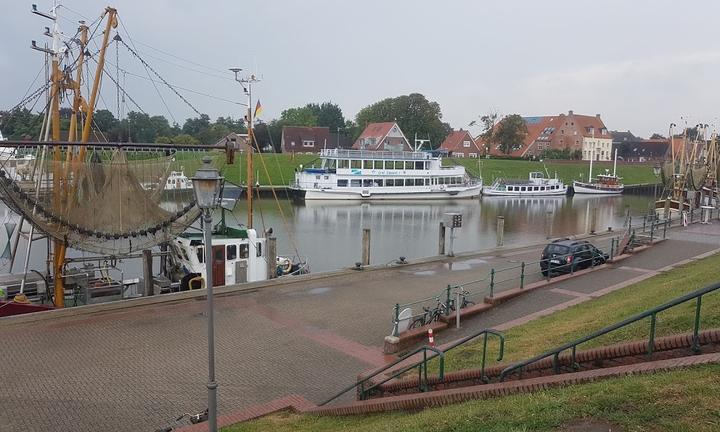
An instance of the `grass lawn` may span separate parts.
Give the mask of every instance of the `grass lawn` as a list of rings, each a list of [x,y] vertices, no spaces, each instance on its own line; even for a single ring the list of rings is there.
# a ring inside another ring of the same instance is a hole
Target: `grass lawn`
[[[698,431],[720,431],[720,365],[710,365],[685,370],[653,375],[617,378],[595,383],[466,403],[412,413],[393,413],[355,417],[317,417],[283,413],[224,429],[229,432],[272,430],[276,432],[289,431],[371,430],[464,431],[553,431],[577,419],[601,419],[620,426],[629,431],[687,430]],[[677,268],[597,299],[592,300],[506,331],[505,362],[527,358],[704,286],[717,281],[716,269],[720,266],[720,255],[716,255]],[[658,314],[657,336],[691,331],[694,314],[694,301]],[[449,353],[446,359],[446,370],[450,370],[479,367],[482,345],[474,344],[457,348]],[[583,345],[580,349],[647,337],[649,324],[648,319]],[[720,292],[704,296],[702,307],[702,328],[720,327]],[[496,354],[497,345],[492,344],[488,360]]]
[[[564,162],[550,161],[543,163],[530,161],[516,160],[453,158],[444,158],[444,165],[460,164],[464,166],[470,174],[477,177],[481,174],[485,184],[491,184],[494,179],[498,177],[527,179],[529,172],[534,171],[540,171],[545,172],[545,166],[552,177],[557,172],[558,176],[568,184],[574,179],[587,178],[588,170],[588,162]],[[319,167],[320,161],[318,155],[295,154],[297,155],[269,153],[253,157],[254,167],[254,177],[262,185],[286,186],[294,179],[295,169],[301,164],[306,167],[314,164]],[[622,177],[625,184],[655,183],[659,180],[653,175],[651,166],[639,165],[618,165],[618,174]],[[224,165],[224,156],[218,153],[217,158],[223,168],[223,173],[229,181],[238,184],[246,180],[246,156],[236,152],[234,165]],[[178,160],[175,165],[185,165],[186,171],[193,172],[200,162],[198,158],[192,158],[198,160]],[[612,162],[604,162],[594,164],[594,173],[598,173],[607,168],[612,170]]]
[[[223,432],[288,431],[470,431],[497,432],[516,431],[556,431],[579,419],[603,420],[621,427],[626,431],[688,431],[707,432],[720,430],[720,398],[716,397],[720,389],[720,365],[709,365],[660,374],[615,378],[588,384],[484,400],[472,401],[445,407],[428,409],[415,413],[394,413],[365,416],[319,417],[283,412],[254,421],[223,428]]]

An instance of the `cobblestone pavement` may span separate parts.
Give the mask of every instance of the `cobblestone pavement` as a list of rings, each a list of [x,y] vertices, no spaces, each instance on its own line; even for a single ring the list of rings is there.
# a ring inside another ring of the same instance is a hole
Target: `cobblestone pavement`
[[[24,325],[1,323],[4,343],[0,349],[0,365],[5,372],[0,383],[0,431],[153,431],[181,414],[205,409],[207,365],[205,299],[193,299],[171,304],[162,304],[47,320]],[[221,414],[295,393],[317,402],[353,382],[357,373],[381,365],[389,359],[381,354],[380,345],[391,328],[392,304],[438,294],[444,286],[485,277],[490,267],[501,267],[538,259],[541,246],[456,258],[452,264],[442,262],[367,272],[297,283],[216,298],[217,376]],[[467,323],[461,332],[511,321],[604,288],[612,284],[720,247],[720,226],[688,227],[699,232],[690,240],[681,235],[671,235],[671,240],[617,264],[623,268],[600,270],[586,276],[552,285],[511,301]],[[461,333],[449,332],[443,338],[458,337]]]

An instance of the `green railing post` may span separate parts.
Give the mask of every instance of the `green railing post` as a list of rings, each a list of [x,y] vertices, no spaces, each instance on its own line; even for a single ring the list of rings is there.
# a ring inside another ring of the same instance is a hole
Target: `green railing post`
[[[700,318],[702,300],[702,296],[698,296],[697,298],[695,316],[692,348],[693,352],[698,353],[700,350],[699,336]]]
[[[615,238],[611,238],[611,242],[609,258],[611,262],[612,261],[614,257],[615,243]]]
[[[652,315],[651,313],[650,333],[647,352],[648,356],[652,356],[654,349],[654,344],[656,325],[656,315],[654,312]]]
[[[520,290],[524,288],[525,270],[525,264],[524,260],[521,264],[520,286]]]
[[[556,352],[553,357],[552,363],[554,372],[557,374],[560,372],[559,357],[559,352]]]
[[[446,290],[446,303],[447,307],[445,309],[445,315],[448,316],[450,315],[451,303],[452,305],[451,292],[452,286],[448,283]],[[459,310],[459,306],[455,305],[456,310]]]
[[[399,334],[399,312],[400,314],[399,307],[400,307],[399,303],[396,303],[394,309],[394,322],[392,336],[396,336],[396,338]]]
[[[487,347],[488,333],[486,332],[484,333],[483,350],[482,354],[481,371],[481,380],[486,383],[488,382],[487,378],[484,373],[486,361],[486,355]]]
[[[424,379],[424,383],[422,380],[421,391],[426,391],[428,390],[427,383],[427,350],[423,350],[423,362],[421,368],[422,373],[423,371]]]
[[[495,281],[494,283],[495,275],[495,269],[493,268],[491,269],[490,278],[490,287],[489,285],[490,291],[490,298],[493,298],[494,296],[494,287]]]
[[[646,229],[647,215],[644,215],[643,220],[643,233]]]
[[[650,232],[650,241],[652,245],[654,234],[655,222],[651,223]]]

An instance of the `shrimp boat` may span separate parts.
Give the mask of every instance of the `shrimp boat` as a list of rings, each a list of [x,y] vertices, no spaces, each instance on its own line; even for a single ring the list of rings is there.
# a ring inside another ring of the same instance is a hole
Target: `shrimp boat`
[[[573,192],[579,194],[621,194],[624,189],[624,185],[620,182],[621,178],[616,175],[617,153],[617,148],[615,151],[615,155],[613,168],[613,172],[611,175],[607,169],[605,174],[599,174],[593,181],[592,173],[594,154],[594,147],[591,152],[590,165],[588,178],[589,182],[573,181]]]
[[[334,149],[323,149],[320,154],[321,167],[301,168],[296,172],[294,182],[289,185],[296,199],[313,200],[391,200],[454,199],[479,197],[482,191],[482,180],[470,177],[462,166],[442,167],[442,158],[429,152],[417,151],[381,151]]]
[[[499,178],[490,186],[483,190],[483,196],[510,196],[514,197],[535,196],[559,196],[567,194],[567,187],[556,175],[555,178],[545,178],[542,172],[530,172],[528,180],[516,180]]]

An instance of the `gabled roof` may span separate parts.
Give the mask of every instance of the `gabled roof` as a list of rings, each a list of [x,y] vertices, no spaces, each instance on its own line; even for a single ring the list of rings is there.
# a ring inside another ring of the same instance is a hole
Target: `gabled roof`
[[[374,145],[370,148],[366,148],[369,150],[380,150],[384,140],[393,129],[393,128],[397,128],[397,130],[402,137],[401,140],[405,150],[411,150],[410,145],[407,139],[397,123],[395,122],[381,122],[377,123],[369,123],[358,138],[353,145],[353,149],[360,149],[362,148],[361,144],[367,140],[374,140]]]
[[[612,135],[606,128],[599,115],[594,116],[580,115],[574,114],[573,117],[578,126],[578,132],[585,137],[603,138],[607,139],[608,138],[612,139]],[[606,132],[604,135],[601,133],[604,128]]]
[[[477,143],[467,130],[461,130],[451,132],[445,139],[439,148],[449,151],[462,151],[479,152],[480,148]],[[471,147],[466,149],[463,145],[464,141],[471,141]]]

